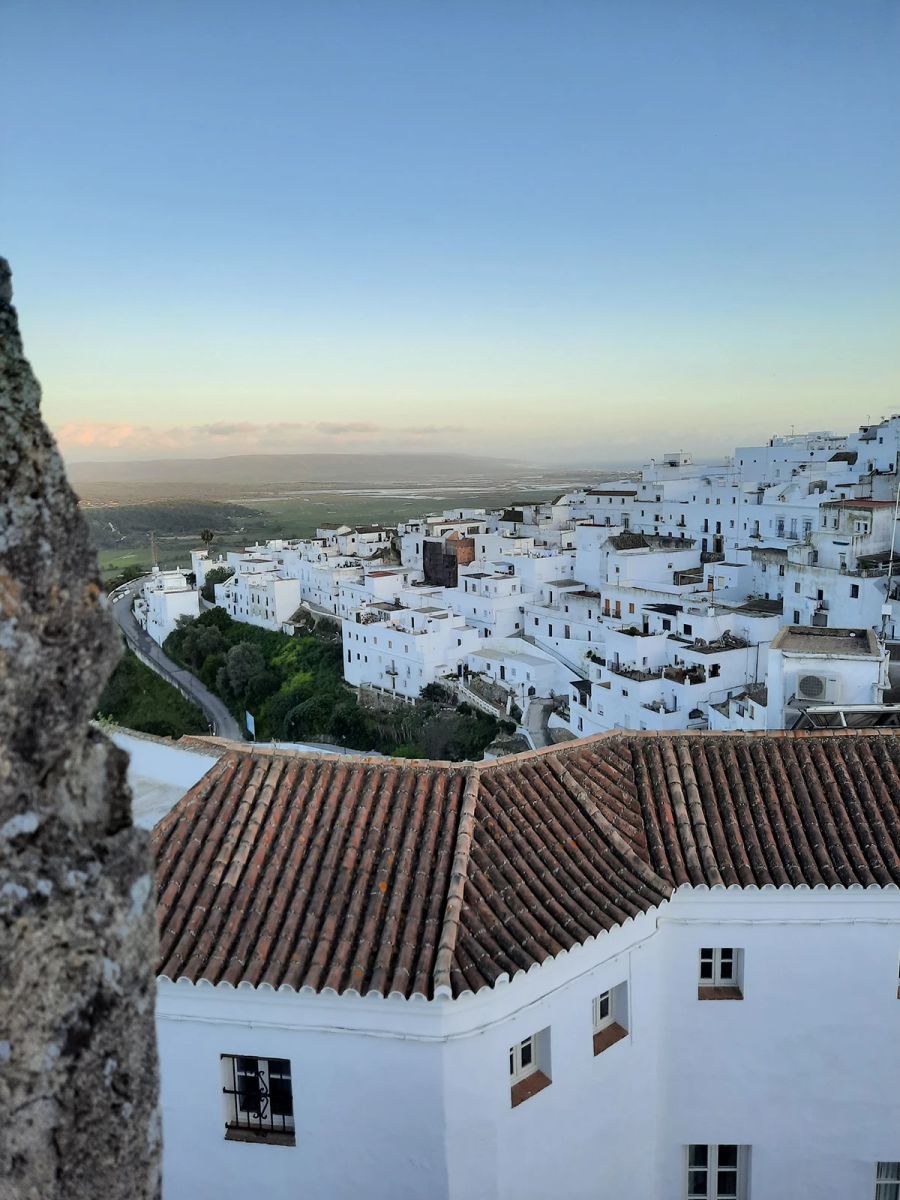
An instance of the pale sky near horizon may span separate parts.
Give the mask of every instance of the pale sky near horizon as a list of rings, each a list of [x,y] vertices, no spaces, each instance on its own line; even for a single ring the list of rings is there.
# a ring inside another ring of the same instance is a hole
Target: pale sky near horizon
[[[0,252],[10,258],[27,351],[43,384],[45,416],[73,460],[295,450],[459,450],[601,465],[637,461],[672,447],[713,455],[794,427],[847,429],[900,408],[900,4],[893,0],[477,0],[436,4],[421,0],[91,3],[3,0],[0,57],[7,111],[0,141]]]

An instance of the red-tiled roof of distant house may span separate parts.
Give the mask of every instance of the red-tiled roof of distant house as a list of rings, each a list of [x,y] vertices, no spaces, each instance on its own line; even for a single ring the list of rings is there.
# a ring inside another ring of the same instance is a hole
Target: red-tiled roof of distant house
[[[475,991],[524,970],[661,904],[679,885],[900,886],[900,733],[869,730],[856,732],[737,734],[609,734],[479,765],[340,758],[240,750],[228,752],[153,831],[159,894],[160,974],[172,979],[430,997]]]

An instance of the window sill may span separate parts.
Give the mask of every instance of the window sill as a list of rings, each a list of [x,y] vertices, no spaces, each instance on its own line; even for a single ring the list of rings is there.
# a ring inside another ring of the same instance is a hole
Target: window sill
[[[733,986],[700,986],[698,989],[698,1000],[742,1000],[743,996],[740,988]]]
[[[540,1071],[536,1071],[524,1079],[511,1086],[511,1107],[514,1108],[543,1090],[551,1084],[551,1079]]]
[[[247,1129],[231,1127],[226,1127],[225,1134],[225,1141],[246,1142],[284,1146],[295,1146],[295,1135],[291,1132],[280,1133],[276,1132],[259,1132]]]
[[[613,1023],[602,1030],[593,1034],[593,1052],[595,1057],[627,1036],[627,1030],[617,1023]]]

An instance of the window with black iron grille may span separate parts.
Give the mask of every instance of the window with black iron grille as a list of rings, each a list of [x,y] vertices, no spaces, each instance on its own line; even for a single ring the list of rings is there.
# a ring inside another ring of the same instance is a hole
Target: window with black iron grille
[[[294,1144],[294,1124],[290,1060],[228,1055],[222,1055],[223,1089],[226,1105],[226,1138],[245,1140],[266,1140]]]

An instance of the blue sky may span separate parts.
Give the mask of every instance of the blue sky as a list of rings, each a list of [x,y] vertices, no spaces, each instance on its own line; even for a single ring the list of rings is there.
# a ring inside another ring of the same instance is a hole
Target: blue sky
[[[601,463],[641,459],[676,444],[712,454],[792,426],[849,428],[900,403],[900,6],[892,0],[589,2],[340,2],[47,3],[5,0],[0,60],[8,109],[0,158],[0,251],[10,257],[28,350],[45,387],[45,414],[71,457],[138,457],[267,449],[458,449]]]

